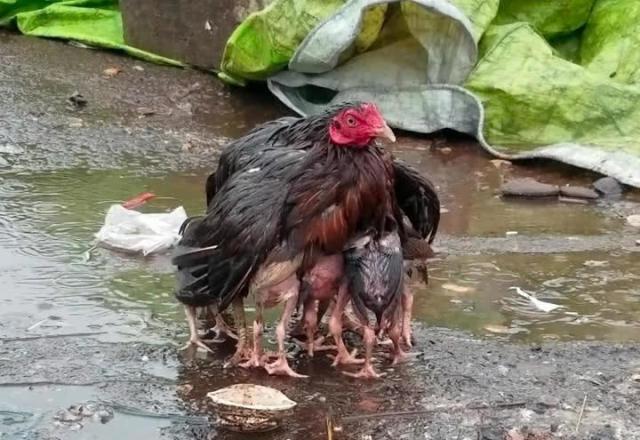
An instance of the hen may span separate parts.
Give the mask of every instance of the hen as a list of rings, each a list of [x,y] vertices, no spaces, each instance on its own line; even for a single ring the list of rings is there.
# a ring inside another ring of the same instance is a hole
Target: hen
[[[285,149],[276,146],[249,148],[251,154],[238,154],[233,166],[221,166],[214,179],[208,182],[208,211],[205,217],[193,220],[187,225],[173,261],[178,268],[178,289],[175,296],[186,306],[191,335],[190,340],[199,343],[193,316],[194,307],[214,304],[218,312],[224,310],[233,302],[237,310],[239,343],[234,358],[239,361],[244,351],[246,333],[240,312],[243,298],[249,295],[256,299],[256,309],[250,365],[264,365],[261,351],[262,309],[284,301],[285,307],[276,331],[278,346],[278,360],[264,366],[270,374],[298,375],[289,366],[285,355],[284,344],[288,322],[298,300],[299,276],[312,268],[321,256],[340,254],[348,241],[358,231],[371,229],[375,231],[386,231],[388,219],[399,216],[393,189],[393,166],[389,158],[373,143],[376,137],[396,139],[375,106],[367,103],[344,105],[315,116],[286,123],[277,123],[274,132],[265,139],[277,145],[278,139],[298,140]],[[254,131],[248,136],[259,136],[261,131]],[[260,166],[253,166],[259,156]]]

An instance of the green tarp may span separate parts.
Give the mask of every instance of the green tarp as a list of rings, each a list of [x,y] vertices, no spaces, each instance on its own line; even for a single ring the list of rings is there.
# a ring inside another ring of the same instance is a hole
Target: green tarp
[[[336,101],[351,99],[376,100],[392,126],[426,134],[447,127],[475,136],[484,148],[501,158],[551,158],[616,177],[623,182],[640,188],[640,0],[274,0],[266,9],[250,16],[229,38],[221,66],[221,77],[239,80],[266,80],[273,93],[291,108],[305,115]],[[0,25],[14,26],[27,35],[77,40],[87,44],[126,51],[131,55],[157,62],[178,63],[125,45],[117,0],[0,0]]]
[[[302,114],[313,113],[334,102],[350,99],[376,100],[392,126],[425,133],[448,127],[475,136],[486,149],[502,158],[550,158],[611,175],[628,184],[640,187],[640,0],[415,0],[411,1],[367,0],[335,1],[313,0],[275,0],[268,8],[249,17],[229,39],[222,66],[223,73],[236,78],[268,80],[269,87],[285,104]],[[384,5],[384,24],[372,12]],[[367,36],[366,51],[358,50],[362,37]]]
[[[40,37],[58,38],[78,41],[89,45],[124,51],[133,56],[153,62],[180,65],[181,63],[128,46],[124,43],[122,20],[118,5],[118,0],[0,0],[0,26],[16,26],[23,34]]]

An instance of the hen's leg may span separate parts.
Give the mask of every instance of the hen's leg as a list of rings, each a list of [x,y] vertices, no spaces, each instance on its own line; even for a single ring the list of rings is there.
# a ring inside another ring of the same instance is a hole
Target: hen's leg
[[[264,326],[263,317],[263,304],[259,302],[256,305],[256,314],[253,326],[253,350],[250,359],[246,362],[240,365],[243,367],[259,367],[263,366],[262,339]]]
[[[359,364],[365,361],[361,359],[357,359],[353,354],[349,353],[345,345],[342,337],[343,325],[342,319],[345,308],[349,300],[348,289],[346,283],[343,282],[340,286],[335,306],[333,309],[329,325],[330,332],[334,339],[337,350],[337,354],[334,359],[333,366],[352,364]]]
[[[413,304],[414,298],[413,293],[409,287],[405,283],[402,298],[402,310],[403,314],[402,319],[402,338],[404,342],[408,347],[412,347],[412,336],[411,323]]]
[[[303,375],[299,374],[292,370],[288,363],[285,348],[285,342],[287,330],[290,318],[295,309],[297,301],[297,294],[290,297],[285,304],[284,310],[281,319],[276,328],[276,335],[278,346],[278,359],[270,364],[265,364],[266,371],[271,375],[284,375],[299,378],[308,377]],[[296,291],[298,288],[298,283],[296,283]]]
[[[247,346],[247,334],[245,312],[242,297],[237,297],[233,299],[233,304],[234,321],[236,322],[238,339],[235,354],[225,363],[225,367],[239,364],[242,360],[251,356],[251,347]]]
[[[372,379],[381,377],[375,370],[371,362],[372,360],[373,348],[375,344],[376,338],[374,330],[368,324],[365,325],[363,330],[364,334],[363,337],[365,348],[365,360],[362,369],[357,373],[352,373],[344,372],[344,374],[357,378]]]
[[[186,349],[192,345],[202,348],[209,352],[213,353],[213,350],[210,348],[203,342],[198,334],[197,327],[197,316],[196,307],[190,306],[185,305],[185,310],[186,318],[188,323],[190,334],[189,340],[186,344],[181,350]]]

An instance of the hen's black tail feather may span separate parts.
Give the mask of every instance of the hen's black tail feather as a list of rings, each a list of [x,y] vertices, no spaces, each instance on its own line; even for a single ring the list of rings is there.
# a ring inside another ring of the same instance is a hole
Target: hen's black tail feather
[[[395,191],[399,206],[404,213],[409,219],[413,227],[418,234],[429,243],[433,242],[438,229],[440,218],[440,202],[435,187],[431,181],[422,175],[414,168],[400,160],[394,158],[395,187]]]

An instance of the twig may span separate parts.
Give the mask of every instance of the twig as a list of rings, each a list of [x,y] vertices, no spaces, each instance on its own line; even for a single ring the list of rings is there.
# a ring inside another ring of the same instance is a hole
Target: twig
[[[192,424],[208,424],[207,419],[201,416],[186,416],[174,413],[158,413],[118,403],[118,402],[100,399],[99,402],[104,405],[108,406],[115,411],[123,414],[135,416],[162,419],[169,419],[179,421],[188,422]]]
[[[347,416],[341,419],[341,420],[346,422],[360,420],[375,417],[383,418],[386,417],[399,417],[423,415],[455,410],[475,410],[498,409],[505,409],[517,407],[522,407],[526,406],[526,402],[506,402],[492,405],[470,405],[466,406],[460,405],[450,405],[437,408],[406,411],[380,412],[380,413]]]
[[[331,418],[328,414],[326,418],[327,439],[328,440],[333,440],[333,426]]]
[[[582,405],[579,415],[575,430],[576,435],[577,434],[579,430],[580,426],[583,416],[586,405],[587,398],[587,394],[585,392],[585,394]]]
[[[28,341],[42,339],[52,339],[70,337],[80,337],[107,334],[107,331],[102,331],[98,332],[81,332],[77,333],[57,334],[51,335],[33,336],[27,337],[5,338],[1,338],[0,342],[4,343],[9,342],[15,342]]]

